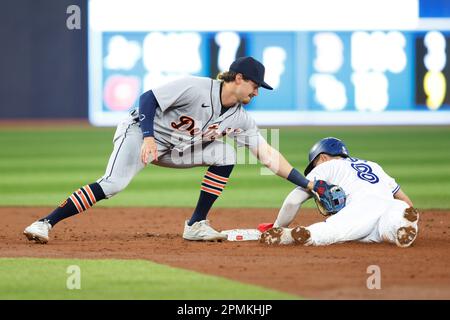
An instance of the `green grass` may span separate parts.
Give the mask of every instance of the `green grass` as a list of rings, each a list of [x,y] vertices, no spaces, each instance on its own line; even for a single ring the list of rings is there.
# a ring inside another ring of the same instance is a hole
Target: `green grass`
[[[94,181],[103,175],[112,147],[113,128],[79,128],[71,126],[63,129],[23,129],[0,128],[0,206],[54,206],[80,186]],[[418,208],[450,208],[450,127],[439,127],[310,127],[281,129],[279,148],[291,164],[302,171],[307,163],[307,153],[314,142],[325,136],[335,136],[343,139],[354,156],[378,162],[402,187],[412,199]],[[103,201],[99,206],[167,206],[194,207],[199,193],[199,184],[206,168],[172,169],[151,166],[139,173],[124,192],[107,201]],[[293,188],[292,184],[276,176],[260,174],[261,165],[236,165],[224,194],[216,203],[214,207],[280,207],[284,198]],[[307,206],[315,206],[311,201]]]
[[[128,299],[177,300],[202,300],[215,299],[219,300],[240,299],[299,299],[299,297],[251,285],[244,284],[218,277],[204,275],[194,272],[170,267],[142,260],[86,260],[72,259],[68,260],[56,259],[0,258],[0,300],[7,299],[113,299],[124,300]],[[76,282],[76,276],[73,269],[68,270],[69,266],[78,266],[80,271],[80,289],[73,289]]]

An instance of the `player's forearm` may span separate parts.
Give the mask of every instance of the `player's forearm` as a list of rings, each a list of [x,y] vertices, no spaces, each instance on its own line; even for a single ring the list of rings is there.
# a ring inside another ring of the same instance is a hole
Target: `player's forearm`
[[[277,167],[272,171],[279,176],[286,179],[291,182],[298,186],[300,186],[306,189],[313,190],[313,183],[304,177],[299,171],[292,167],[286,159],[276,150],[272,148],[273,151],[278,160],[278,167],[278,171],[275,171]]]
[[[274,173],[283,178],[287,179],[289,175],[293,168],[289,163],[277,150],[272,148],[272,159],[271,163],[273,163],[274,164],[271,169]]]
[[[276,220],[273,227],[287,227],[290,225],[297,215],[302,203],[310,198],[310,194],[304,190],[300,188],[296,188],[288,195],[284,201],[282,206],[279,212]]]
[[[274,173],[280,177],[287,178],[292,169],[292,167],[287,161],[277,150],[273,148],[267,143],[263,143],[258,146],[257,150],[254,151],[254,153],[257,157],[259,161]]]
[[[264,144],[259,146],[256,153],[259,160],[263,164],[273,172],[279,176],[288,180],[296,185],[300,186],[306,189],[312,190],[313,186],[313,182],[306,179],[303,175],[290,165],[288,161],[278,151],[267,144]]]
[[[143,133],[144,138],[147,137],[154,137],[154,119],[157,106],[158,108],[158,103],[152,91],[151,90],[141,95],[139,102],[139,112],[140,126]]]
[[[405,202],[411,207],[413,207],[413,204],[409,197],[400,189],[394,194],[394,198],[400,200],[404,201]]]

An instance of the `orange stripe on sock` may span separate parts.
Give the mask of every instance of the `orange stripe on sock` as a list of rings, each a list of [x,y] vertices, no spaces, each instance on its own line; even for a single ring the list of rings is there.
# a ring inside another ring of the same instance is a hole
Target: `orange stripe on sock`
[[[95,205],[96,201],[95,197],[89,185],[87,185],[83,187],[85,191],[86,191],[89,196],[90,199],[93,205],[94,203]]]
[[[203,182],[206,184],[217,187],[222,189],[226,186],[223,184],[221,184],[210,180],[206,178],[205,179],[204,177]]]
[[[214,179],[221,181],[225,183],[228,181],[228,178],[225,178],[221,176],[217,175],[214,174],[208,171],[206,172],[206,176],[208,176]]]
[[[81,206],[78,201],[75,197],[76,196],[72,195],[68,198],[70,198],[76,207],[78,211],[78,213],[82,212],[83,211]]]
[[[83,204],[86,209],[90,208],[90,207],[89,203],[82,190],[80,189],[79,188],[76,192],[77,194],[81,199]]]
[[[202,190],[209,193],[214,194],[218,196],[222,195],[221,194],[221,192],[216,190],[212,189],[202,186],[201,189]]]

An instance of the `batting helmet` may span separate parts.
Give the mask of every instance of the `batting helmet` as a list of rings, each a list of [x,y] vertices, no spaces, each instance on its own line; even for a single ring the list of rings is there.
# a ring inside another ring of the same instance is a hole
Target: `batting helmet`
[[[332,156],[336,156],[349,157],[348,150],[343,141],[339,139],[333,137],[329,137],[322,139],[313,145],[309,153],[309,163],[304,172],[305,176],[314,168],[314,161],[320,154],[324,153]]]

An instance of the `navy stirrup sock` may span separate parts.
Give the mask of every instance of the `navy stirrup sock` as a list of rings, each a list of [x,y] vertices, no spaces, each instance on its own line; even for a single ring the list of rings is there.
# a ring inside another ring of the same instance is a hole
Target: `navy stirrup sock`
[[[106,198],[104,193],[101,187],[97,182],[92,184],[86,185],[81,188],[76,190],[70,197],[65,200],[50,214],[46,217],[40,220],[41,221],[46,220],[53,226],[60,221],[64,219],[74,215],[82,212],[86,210],[92,206],[97,202]]]
[[[220,196],[224,188],[233,169],[234,165],[228,165],[226,166],[210,166],[207,171],[204,177],[201,185],[201,189],[200,196],[198,200],[197,205],[190,220],[188,223],[189,227],[194,223],[200,221],[205,220],[211,207],[216,199]]]

